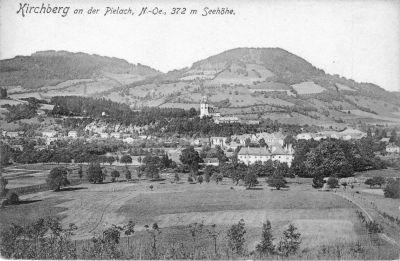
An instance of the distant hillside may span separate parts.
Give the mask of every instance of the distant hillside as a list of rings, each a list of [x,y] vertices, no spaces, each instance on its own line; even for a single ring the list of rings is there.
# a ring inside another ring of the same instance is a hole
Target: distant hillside
[[[18,56],[14,58],[5,60],[0,60],[0,86],[21,86],[28,89],[33,89],[44,86],[51,86],[69,80],[98,78],[110,75],[127,75],[145,77],[159,74],[159,72],[147,66],[131,64],[124,60],[120,59],[82,53],[74,53],[63,51],[43,51],[34,53],[30,56]]]
[[[383,125],[390,124],[400,125],[400,93],[390,92],[372,83],[361,83],[336,75],[330,75],[298,56],[280,48],[235,48],[196,62],[191,67],[172,71],[165,74],[143,65],[133,65],[121,59],[78,53],[48,51],[35,53],[31,56],[19,56],[12,59],[0,61],[0,86],[7,86],[11,98],[18,99],[29,97],[49,100],[55,96],[80,96],[104,98],[127,104],[135,109],[150,107],[184,108],[199,107],[199,102],[204,95],[208,96],[210,102],[217,107],[223,115],[233,115],[249,119],[264,119],[277,120],[284,123],[332,126],[358,125],[367,123]]]

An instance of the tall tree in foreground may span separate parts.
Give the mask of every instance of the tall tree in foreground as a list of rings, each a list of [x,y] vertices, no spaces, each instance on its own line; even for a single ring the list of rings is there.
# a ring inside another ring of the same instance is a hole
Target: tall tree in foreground
[[[301,234],[298,232],[296,227],[292,224],[290,224],[288,228],[283,232],[283,236],[280,241],[277,248],[278,253],[286,257],[297,252],[300,246],[301,242]]]
[[[51,170],[46,181],[46,182],[50,189],[54,190],[55,191],[60,191],[61,187],[62,186],[66,186],[70,184],[70,183],[67,178],[67,173],[68,175],[67,169],[64,167],[56,167]]]
[[[261,239],[261,241],[260,243],[256,245],[256,251],[262,255],[273,255],[275,252],[275,247],[273,243],[274,238],[272,234],[272,229],[271,224],[269,220],[267,220],[267,222],[263,224]]]

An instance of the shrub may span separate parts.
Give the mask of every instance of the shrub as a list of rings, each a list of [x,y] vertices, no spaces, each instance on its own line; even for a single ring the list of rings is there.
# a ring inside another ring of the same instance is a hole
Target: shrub
[[[192,183],[193,181],[193,179],[190,175],[187,180],[188,182]]]
[[[389,179],[387,184],[385,188],[384,189],[384,196],[390,198],[400,198],[400,179],[398,178],[396,179]]]
[[[119,179],[117,178],[121,176],[120,175],[119,171],[115,170],[114,169],[111,173],[112,180],[114,183],[115,179]]]
[[[235,253],[241,255],[239,254],[243,254],[244,250],[245,238],[244,236],[246,232],[245,228],[245,224],[243,219],[242,219],[236,224],[232,225],[230,229],[227,231],[228,243],[229,248]]]
[[[4,205],[15,205],[19,204],[20,200],[19,202],[19,197],[15,192],[11,192],[6,195],[6,199],[3,204]]]
[[[287,182],[286,181],[283,177],[284,176],[277,175],[273,175],[267,179],[267,182],[269,186],[274,187],[278,190],[282,189],[281,188],[285,187]]]
[[[327,181],[328,186],[333,189],[334,188],[338,187],[338,179],[334,177],[329,177]]]
[[[367,179],[365,182],[365,184],[370,186],[371,189],[373,186],[377,186],[381,187],[385,182],[385,178],[380,176],[375,176],[375,177]]]
[[[199,176],[197,180],[198,180],[198,183],[202,184],[203,182],[203,177],[201,176]]]
[[[125,176],[126,180],[131,180],[132,176],[131,173],[127,167],[125,170]]]
[[[274,254],[275,250],[275,247],[273,243],[274,237],[273,239],[271,224],[269,220],[267,220],[267,223],[263,223],[262,235],[261,236],[261,241],[260,243],[256,245],[256,251],[260,253],[265,255],[266,254],[270,255]]]

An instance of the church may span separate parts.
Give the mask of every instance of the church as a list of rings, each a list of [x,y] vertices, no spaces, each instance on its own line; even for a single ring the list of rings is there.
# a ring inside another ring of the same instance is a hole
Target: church
[[[221,116],[219,112],[218,113],[218,108],[213,106],[208,103],[208,100],[206,96],[203,96],[203,97],[200,103],[200,118],[207,117],[212,117],[214,121],[216,124],[225,123],[239,123],[241,122],[239,118],[235,116],[224,116],[226,117]]]

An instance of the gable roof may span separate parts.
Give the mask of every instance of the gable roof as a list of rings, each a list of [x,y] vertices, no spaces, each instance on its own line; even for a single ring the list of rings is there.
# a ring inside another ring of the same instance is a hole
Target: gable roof
[[[271,154],[268,149],[267,149],[264,147],[243,147],[245,148],[241,148],[238,154],[239,155],[246,155],[263,156],[270,156]]]

